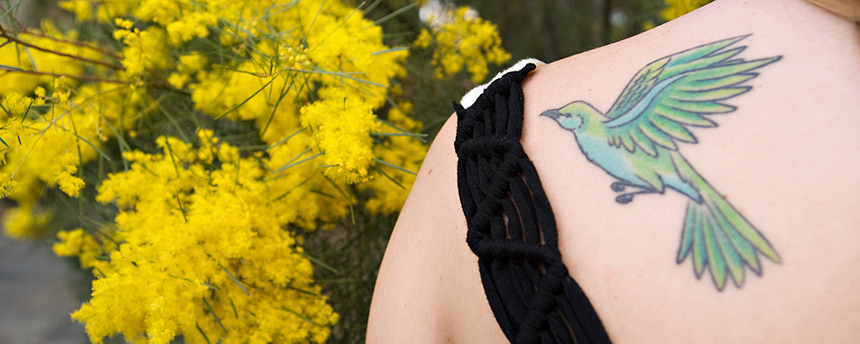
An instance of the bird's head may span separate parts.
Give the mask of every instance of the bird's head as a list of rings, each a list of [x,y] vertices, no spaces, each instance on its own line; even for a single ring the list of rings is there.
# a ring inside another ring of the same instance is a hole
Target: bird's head
[[[595,110],[587,103],[580,101],[575,101],[559,109],[548,110],[543,112],[540,116],[548,117],[553,119],[563,128],[574,132],[578,132],[584,129],[586,122],[590,115]]]

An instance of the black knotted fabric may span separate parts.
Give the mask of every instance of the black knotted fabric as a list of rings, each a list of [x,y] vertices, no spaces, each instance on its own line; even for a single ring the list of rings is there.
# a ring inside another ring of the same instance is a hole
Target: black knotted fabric
[[[490,85],[471,107],[467,109],[455,103],[458,120],[455,148],[458,158],[458,185],[461,204],[468,224],[467,242],[472,251],[479,257],[479,268],[485,293],[497,321],[508,339],[514,343],[611,343],[598,316],[581,288],[570,276],[558,249],[558,235],[554,215],[534,166],[524,151],[520,141],[522,133],[524,97],[521,85],[527,74],[535,68],[532,63],[520,70],[508,73]]]

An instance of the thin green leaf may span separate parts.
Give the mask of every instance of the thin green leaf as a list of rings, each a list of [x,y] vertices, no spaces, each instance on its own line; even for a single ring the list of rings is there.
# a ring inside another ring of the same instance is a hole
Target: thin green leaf
[[[381,84],[366,80],[357,78],[350,76],[350,74],[365,74],[362,72],[353,72],[349,73],[343,72],[335,72],[323,70],[310,70],[290,68],[286,68],[283,70],[304,73],[322,74],[331,75],[348,79],[375,86],[386,88],[389,86]]]
[[[270,125],[281,102],[287,94],[289,90],[292,83],[292,78],[293,80],[295,74],[291,74],[290,82],[287,84],[285,84],[280,93],[278,99],[273,107],[270,115],[263,129],[260,133],[261,138],[266,132]]]
[[[407,170],[404,168],[393,164],[376,158],[371,159],[375,162],[394,168],[406,173],[417,176],[418,175],[414,172]]]
[[[176,176],[178,179],[180,176],[178,165],[175,157],[171,147],[169,138],[165,137],[164,141],[168,149],[168,152],[171,158],[172,163],[175,170]]]
[[[32,67],[32,70],[37,72],[39,71],[36,64],[35,60],[29,48],[25,46],[24,49],[24,51],[27,55]]]
[[[215,313],[214,310],[208,302],[204,296],[202,299],[210,314],[212,314],[217,324],[221,327],[225,334],[229,333],[228,332],[224,325],[222,323],[219,318]]]
[[[25,71],[25,69],[21,69],[23,68],[13,66],[5,65],[0,64],[0,68],[1,68],[12,71]]]
[[[365,2],[361,2],[358,6],[343,19],[338,25],[313,47],[307,52],[309,53],[311,52],[321,45],[335,32],[344,24],[350,19],[353,14],[354,14],[362,8]],[[303,37],[303,42],[306,43],[306,41]],[[319,9],[322,10],[322,4]],[[323,4],[326,1],[324,0]],[[313,19],[316,20],[316,17]]]
[[[320,294],[309,291],[294,287],[288,285],[286,288],[292,290],[305,294],[315,296],[320,296],[318,295]]]
[[[101,156],[108,161],[112,162],[112,159],[105,153],[100,149],[93,144],[76,133],[74,133],[75,136],[81,141],[82,141],[98,152],[100,156]]]
[[[3,145],[6,146],[7,150],[9,148],[11,148],[6,142],[6,141],[1,138],[3,137],[0,137],[0,143],[1,141]]]
[[[204,332],[199,326],[199,324],[195,323],[195,325],[197,329],[203,337],[208,344],[211,344],[210,340],[208,338]]]
[[[314,325],[322,327],[320,324],[305,316],[300,314],[297,312],[285,307],[282,307],[282,309],[297,316],[306,321]]]
[[[183,218],[185,223],[189,222],[188,221],[186,215],[186,209],[184,208],[178,195],[174,194],[174,197],[177,201],[178,206]]]
[[[17,12],[19,7],[23,1],[19,1],[14,5],[10,6],[8,1],[6,1],[7,5],[8,7],[9,5],[9,9],[1,15],[0,14],[0,19],[4,19],[8,16],[11,16],[11,13],[16,12]],[[17,25],[15,26],[18,26],[18,29],[25,29],[19,25],[18,25],[17,20],[16,20],[11,21]]]
[[[311,256],[305,252],[302,252],[303,256],[312,262],[331,272],[338,274],[338,270],[335,269],[329,265],[318,259]]]
[[[356,283],[359,281],[355,279],[316,279],[317,282],[323,284],[341,284]]]
[[[12,115],[10,111],[8,110],[0,103],[0,109],[1,109],[6,113],[8,117],[12,117]]]
[[[315,23],[316,20],[318,16],[321,12],[323,7],[325,4],[326,0],[323,0],[315,15],[307,29],[308,33]],[[307,40],[307,32],[305,32],[302,37],[302,43],[303,45],[307,43],[306,38]]]
[[[300,164],[318,157],[322,155],[322,153],[318,153],[294,163],[285,165],[275,171],[275,173],[279,173],[287,169],[295,166]]]
[[[243,105],[272,83],[277,77],[278,76],[276,76],[272,78],[259,89],[256,91],[250,96],[229,110],[215,117],[216,120],[221,118],[231,113]]]
[[[19,123],[23,124],[24,121],[27,117],[32,106],[34,99],[33,101],[32,97],[28,105],[28,106],[25,111],[22,115],[21,122]]]
[[[383,0],[376,0],[368,6],[363,12],[363,15],[367,16],[366,15],[377,7],[382,1]]]
[[[354,206],[351,197],[344,191],[330,178],[324,174],[321,175],[347,200],[349,207],[352,224],[354,225],[356,224],[355,217]]]
[[[167,106],[162,106],[162,102],[158,101],[157,107],[165,116],[168,120],[175,128],[179,136],[186,142],[191,142],[190,138],[188,137],[178,121],[175,117],[166,107]]]
[[[410,9],[414,8],[414,7],[418,4],[414,2],[395,11],[390,14],[383,17],[375,21],[374,22],[375,25],[379,25],[401,14]]]
[[[248,296],[250,296],[249,292],[248,292],[238,279],[225,267],[224,266],[219,264],[222,269],[223,270],[227,273],[230,278],[241,290],[244,293]]]
[[[378,167],[374,165],[373,167],[384,176],[395,184],[402,189],[406,190],[406,188],[393,178],[386,173],[381,169]]]
[[[387,53],[392,52],[407,50],[410,49],[407,47],[394,47],[396,48],[392,48],[379,51],[375,52],[370,54],[370,56],[373,56]]]
[[[121,153],[120,155],[123,163],[124,171],[129,171],[129,165],[124,153],[131,150],[130,146],[128,144],[125,140],[123,136],[119,134],[117,130],[111,125],[109,121],[103,121],[113,133],[115,138],[117,139],[117,145],[119,148]]]
[[[274,148],[281,144],[286,142],[291,138],[300,133],[306,130],[307,129],[303,127],[289,135],[285,138],[279,141],[273,145],[265,148],[267,149],[265,150],[269,150]]]
[[[233,309],[234,317],[236,317],[238,320],[238,313],[236,309],[235,305],[232,299],[233,298],[229,298],[229,300],[231,305],[232,311]]]
[[[383,136],[381,137],[390,136],[404,136],[418,138],[422,138],[427,136],[426,134],[416,133],[405,132],[403,133],[393,133],[377,132],[375,133],[370,133],[371,136]]]
[[[297,185],[287,191],[281,195],[272,200],[272,202],[276,202],[287,196],[289,194],[296,189],[300,187],[306,183],[311,179],[309,178],[306,179]]]

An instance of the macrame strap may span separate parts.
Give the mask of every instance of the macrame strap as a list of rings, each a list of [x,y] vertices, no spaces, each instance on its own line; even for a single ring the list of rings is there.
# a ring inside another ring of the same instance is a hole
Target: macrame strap
[[[455,148],[458,158],[458,185],[461,204],[468,224],[467,243],[479,259],[479,268],[485,293],[498,323],[509,340],[516,343],[610,343],[609,338],[590,302],[579,286],[569,275],[558,248],[556,221],[534,166],[524,151],[520,142],[522,131],[524,98],[521,86],[523,80],[535,67],[531,63],[520,71],[510,72],[492,83],[471,107],[466,109],[455,103],[458,120]]]

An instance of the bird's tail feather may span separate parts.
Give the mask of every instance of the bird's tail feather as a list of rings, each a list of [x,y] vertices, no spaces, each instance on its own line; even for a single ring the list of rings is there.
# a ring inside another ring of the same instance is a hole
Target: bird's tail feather
[[[708,266],[713,280],[719,290],[723,289],[729,275],[738,287],[744,285],[744,264],[759,276],[762,272],[758,252],[775,262],[781,262],[780,257],[764,236],[757,230],[713,188],[684,161],[680,164],[676,161],[681,176],[697,187],[702,197],[702,202],[697,202],[692,200],[688,203],[680,247],[676,262],[681,263],[691,254],[696,275],[700,278]]]

